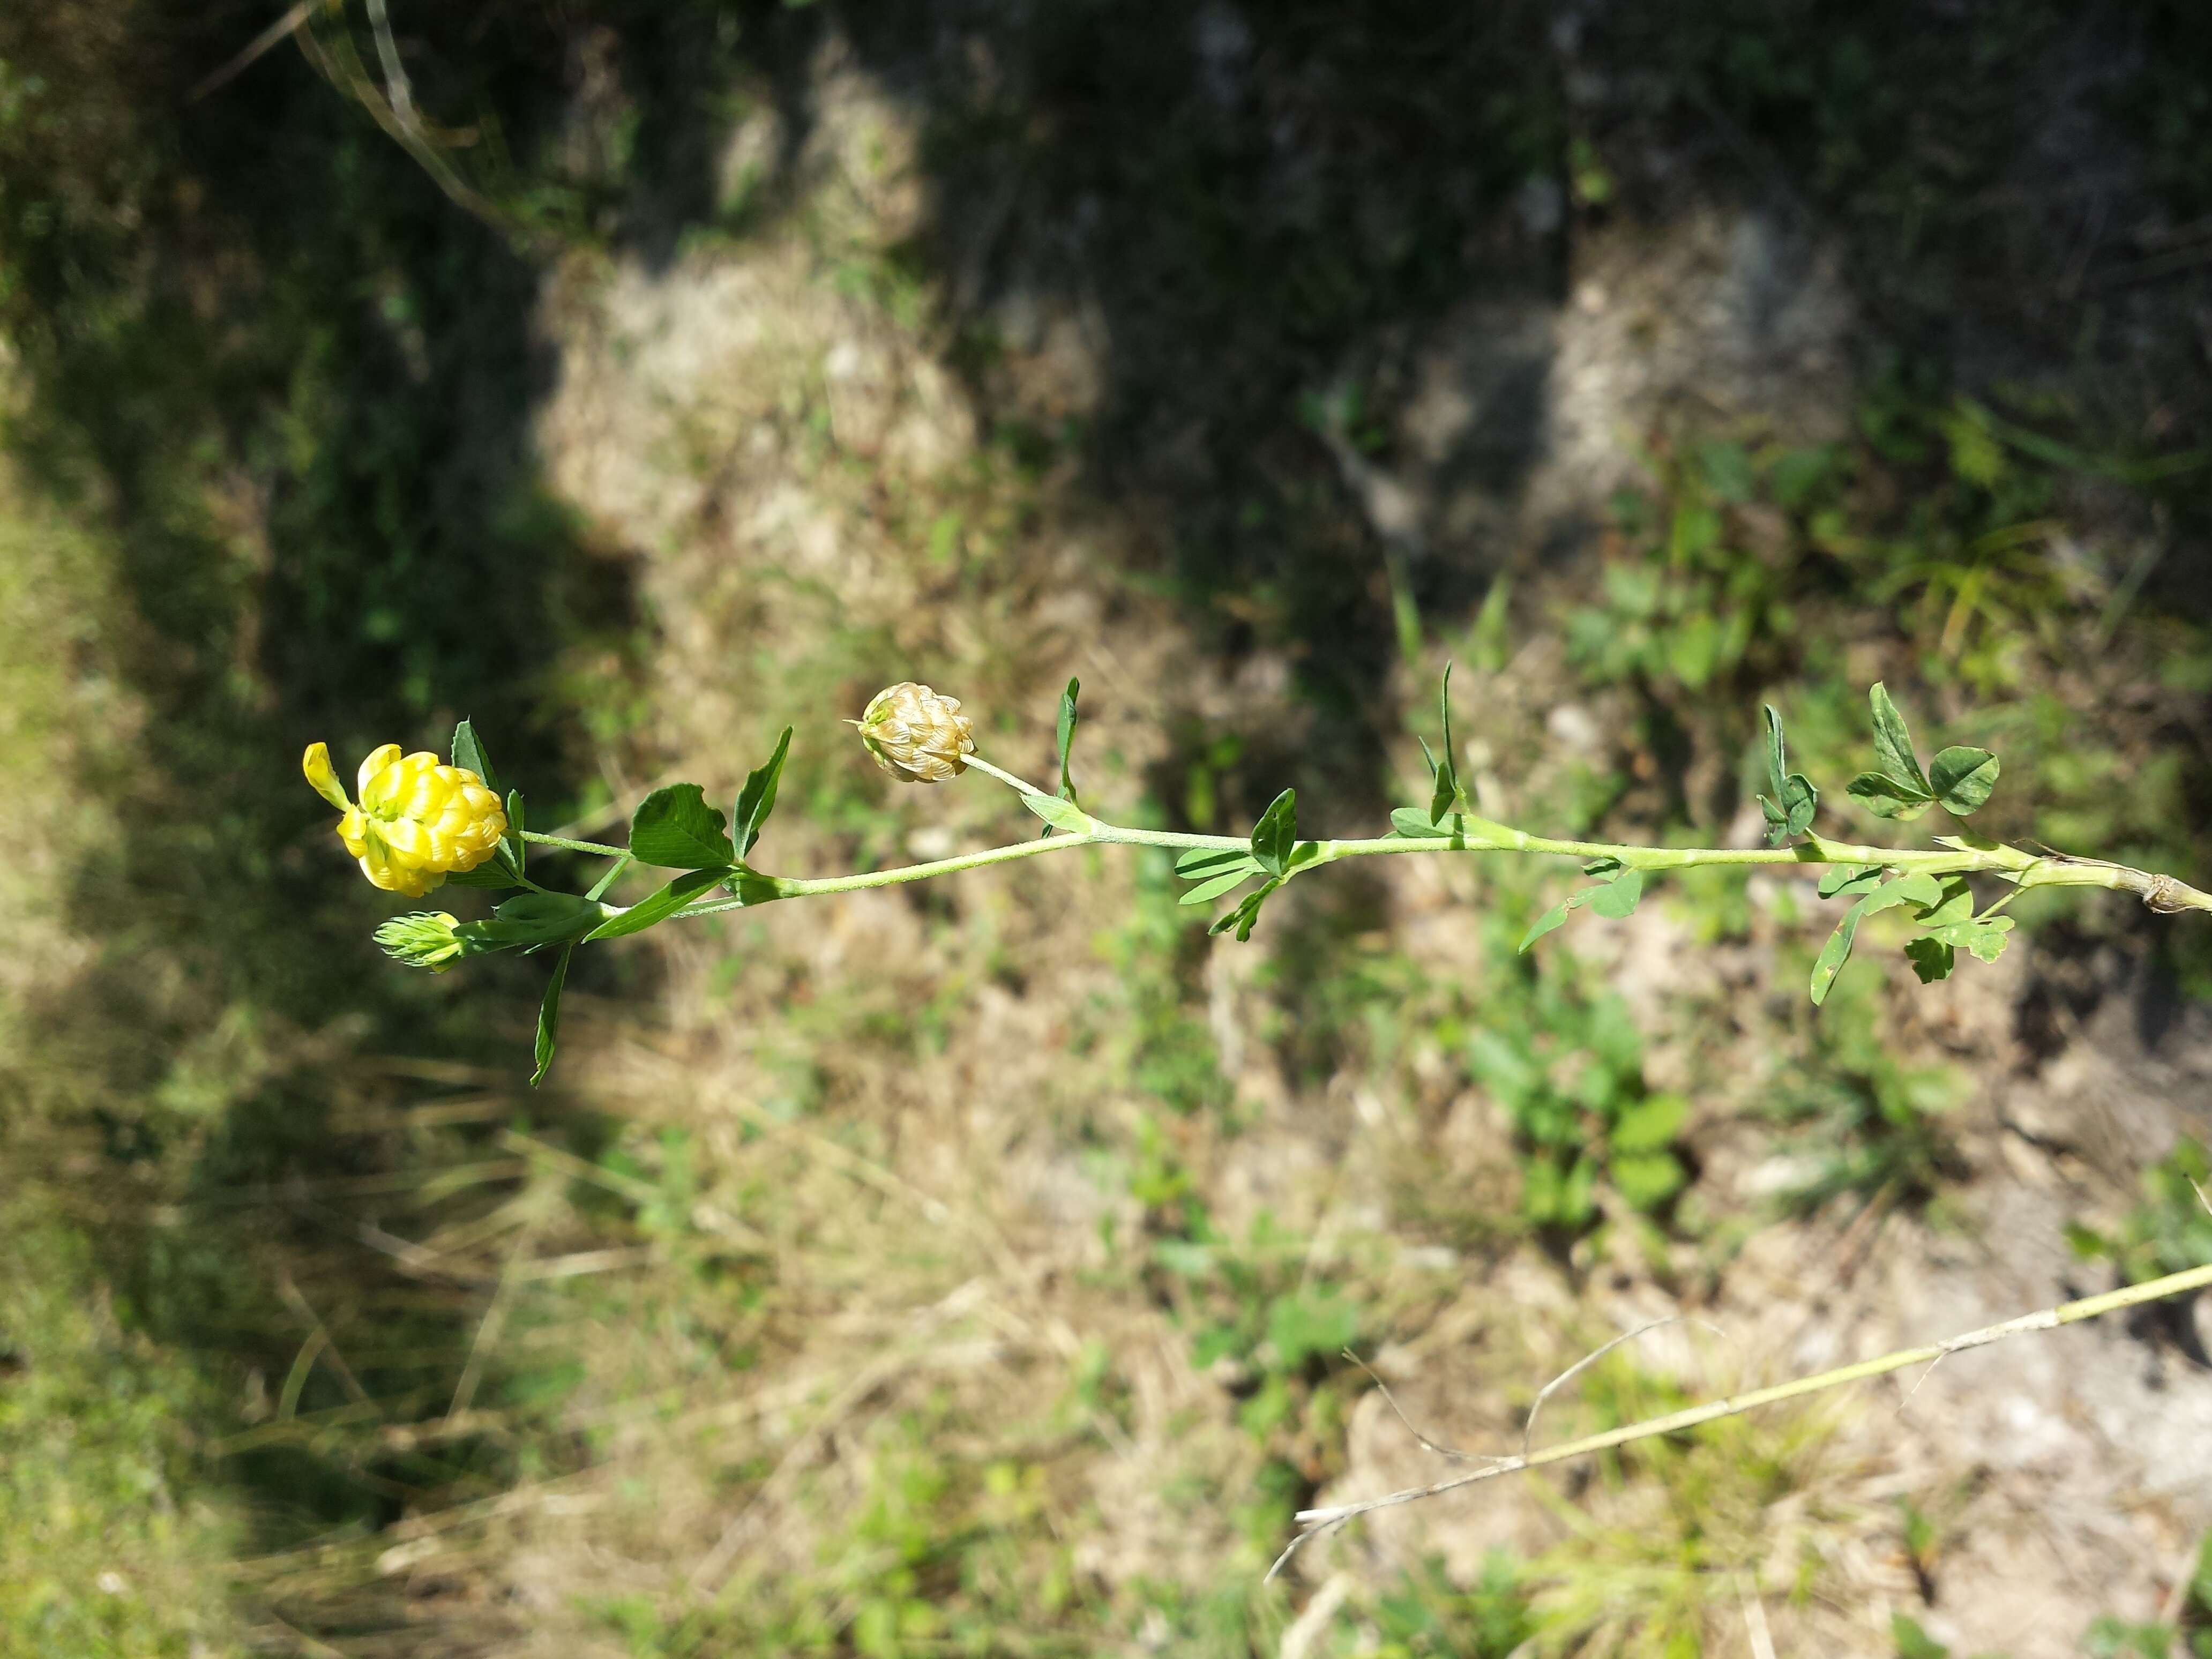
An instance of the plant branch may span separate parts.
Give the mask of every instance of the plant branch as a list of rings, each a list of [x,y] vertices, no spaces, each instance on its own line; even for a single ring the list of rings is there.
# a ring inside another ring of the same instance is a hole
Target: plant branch
[[[1429,1498],[1484,1480],[1571,1460],[1887,1374],[2027,1333],[2052,1330],[2109,1313],[2183,1295],[2212,1285],[2212,1266],[2204,1266],[2027,1314],[1931,1344],[1909,1348],[1778,1385],[1740,1394],[1522,1455],[1495,1458],[1479,1468],[1423,1487],[1407,1489],[1372,1498],[1300,1511],[1295,1518],[1306,1528],[1291,1541],[1266,1575],[1271,1582],[1301,1546],[1359,1516]]]

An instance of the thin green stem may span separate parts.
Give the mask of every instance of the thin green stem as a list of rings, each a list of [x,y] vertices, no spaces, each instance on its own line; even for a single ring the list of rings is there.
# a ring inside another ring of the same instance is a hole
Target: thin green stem
[[[981,771],[1009,785],[1022,793],[1053,798],[1050,792],[1042,789],[981,758],[979,755],[971,754],[964,758],[967,768]]]
[[[599,843],[580,841],[525,830],[522,833],[525,842],[586,854],[613,858],[628,857],[626,849]]]

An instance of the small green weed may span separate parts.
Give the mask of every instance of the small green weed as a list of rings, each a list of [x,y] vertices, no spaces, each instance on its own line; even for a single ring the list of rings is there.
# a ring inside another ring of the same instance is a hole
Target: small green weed
[[[1554,1239],[1571,1239],[1587,1231],[1597,1218],[1597,1185],[1602,1178],[1634,1211],[1662,1214],[1686,1182],[1687,1172],[1674,1147],[1688,1105],[1680,1096],[1646,1089],[1643,1037],[1618,996],[1587,993],[1574,958],[1559,951],[1539,962],[1525,957],[1502,973],[1486,1003],[1485,1025],[1468,1043],[1468,1063],[1471,1076],[1504,1105],[1512,1120],[1522,1159],[1523,1217]]]
[[[2109,1260],[2134,1284],[2212,1262],[2212,1212],[2207,1208],[2206,1183],[2212,1179],[2212,1158],[2203,1143],[2186,1135],[2179,1139],[2166,1156],[2142,1174],[2145,1199],[2111,1235],[2076,1223],[2066,1229],[2069,1243],[2082,1260]]]

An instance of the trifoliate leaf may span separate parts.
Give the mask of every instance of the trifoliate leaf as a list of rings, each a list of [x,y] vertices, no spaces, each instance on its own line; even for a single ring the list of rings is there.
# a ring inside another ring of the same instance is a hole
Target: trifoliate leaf
[[[1206,902],[1231,890],[1260,872],[1260,866],[1248,860],[1238,865],[1203,879],[1180,896],[1179,902],[1183,905],[1194,905]]]
[[[1875,747],[1880,770],[1907,791],[1910,798],[1925,800],[1934,793],[1920,768],[1907,724],[1881,683],[1877,682],[1869,692]]]
[[[1954,949],[1966,949],[1984,963],[1994,963],[2002,952],[2014,923],[2012,917],[2002,915],[1986,919],[1978,918],[1948,923],[1934,928],[1925,937]]]
[[[738,858],[749,856],[776,803],[781,773],[786,763],[793,730],[788,726],[782,730],[769,760],[749,774],[735,804],[732,836]]]
[[[1952,973],[1955,961],[1955,952],[1953,945],[1932,936],[1921,936],[1907,942],[1903,949],[1921,983],[1931,983],[1946,978]]]
[[[1296,806],[1294,789],[1285,789],[1271,803],[1251,833],[1250,843],[1253,857],[1270,875],[1279,877],[1284,873],[1296,843]]]
[[[1987,802],[1999,775],[2000,763],[1996,755],[1980,749],[1954,745],[1937,754],[1929,768],[1929,786],[1938,803],[1954,816],[1966,816]]]
[[[1087,817],[1074,803],[1056,798],[1024,793],[1019,798],[1025,807],[1051,827],[1073,834],[1087,834],[1089,825]]]
[[[1940,925],[1970,919],[1978,908],[1970,886],[1963,876],[1954,875],[1943,878],[1938,882],[1936,896],[1931,901],[1923,902],[1917,900],[1907,901],[1915,903],[1917,919],[1929,925]]]
[[[629,851],[638,861],[659,866],[688,869],[728,866],[737,862],[736,849],[728,835],[723,813],[706,803],[702,788],[696,783],[678,783],[655,791],[641,802],[633,816]]]
[[[646,899],[597,925],[583,939],[587,942],[620,937],[642,931],[675,913],[691,900],[735,874],[734,869],[726,866],[690,872],[667,883]]]
[[[563,946],[555,962],[552,975],[541,1004],[536,1030],[534,1050],[535,1066],[530,1080],[533,1088],[541,1083],[549,1072],[554,1055],[562,993],[574,945]]]
[[[1235,908],[1217,919],[1209,928],[1209,935],[1217,935],[1233,928],[1239,942],[1248,941],[1261,907],[1268,896],[1282,884],[1279,878],[1271,879],[1249,895]]]
[[[1849,958],[1859,924],[1867,915],[1899,905],[1933,906],[1941,901],[1944,891],[1934,876],[1917,872],[1888,881],[1857,900],[1838,924],[1816,959],[1810,980],[1810,998],[1816,1006],[1822,1004],[1839,972]]]
[[[1782,718],[1771,704],[1763,708],[1771,796],[1761,795],[1759,799],[1768,823],[1769,844],[1779,846],[1808,830],[1817,810],[1818,789],[1802,774],[1788,772]]]

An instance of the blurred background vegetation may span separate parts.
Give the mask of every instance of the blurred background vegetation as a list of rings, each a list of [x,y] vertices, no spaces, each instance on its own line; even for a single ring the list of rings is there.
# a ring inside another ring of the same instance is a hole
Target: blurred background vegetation
[[[1929,1387],[1921,1462],[1868,1474],[1897,1423],[1780,1417],[1656,1445],[1457,1518],[1355,1535],[1284,1590],[1258,1577],[1310,1498],[1423,1479],[1374,1449],[1395,1428],[1357,1350],[1468,1436],[1510,1443],[1541,1379],[1659,1300],[1764,1333],[1743,1352],[1613,1358],[1553,1425],[1620,1423],[1804,1354],[1799,1316],[1871,1341],[1895,1274],[2000,1258],[1989,1300],[2212,1260],[2201,1214],[2212,933],[2089,898],[2022,902],[2020,960],[1931,994],[1863,960],[1816,1018],[1801,991],[1825,926],[1808,892],[1700,874],[1620,936],[1583,920],[1526,959],[1512,949],[1559,872],[1344,872],[1231,955],[1150,861],[1019,869],[587,953],[554,1085],[521,1088],[538,966],[497,958],[435,981],[386,963],[368,938],[388,907],[349,872],[295,765],[304,744],[434,745],[466,714],[546,827],[598,828],[678,773],[725,794],[787,720],[799,728],[771,867],[857,869],[1021,832],[982,787],[890,793],[836,721],[909,676],[967,697],[1004,764],[1037,764],[1060,680],[1085,678],[1085,787],[1116,813],[1231,830],[1291,783],[1314,833],[1348,831],[1413,799],[1448,656],[1480,803],[1534,828],[1706,842],[1739,836],[1759,701],[1785,707],[1800,766],[1833,786],[1865,760],[1864,685],[1882,678],[1929,731],[2003,756],[1990,832],[2179,873],[2212,872],[2212,24],[2180,0],[1349,6],[386,0],[279,7],[56,0],[0,19],[0,1649],[27,1653],[1692,1653],[1741,1650],[1750,1609],[1811,1651],[2212,1652],[2203,1499],[2075,1494],[2108,1558],[2008,1625],[2006,1486],[1956,1395]],[[2204,1345],[2186,1309],[2101,1351],[2180,1403],[2203,1399]],[[1822,1295],[1767,1266],[1793,1249],[1821,1265]]]

